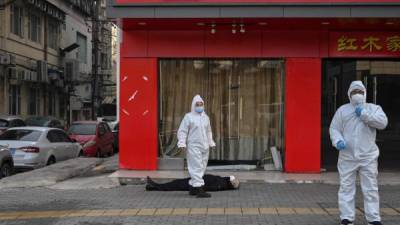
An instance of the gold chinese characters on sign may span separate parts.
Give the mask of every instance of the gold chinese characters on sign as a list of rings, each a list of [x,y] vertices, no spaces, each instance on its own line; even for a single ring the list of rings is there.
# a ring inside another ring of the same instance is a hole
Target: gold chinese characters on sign
[[[370,35],[362,38],[353,36],[348,36],[342,35],[337,41],[337,51],[341,52],[352,51],[359,51],[376,52],[383,51],[396,52],[400,52],[400,36],[394,35],[396,36],[390,36],[386,38],[378,37]]]

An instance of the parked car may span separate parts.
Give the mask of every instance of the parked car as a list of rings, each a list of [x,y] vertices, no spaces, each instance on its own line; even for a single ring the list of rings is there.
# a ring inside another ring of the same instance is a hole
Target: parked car
[[[94,157],[102,157],[106,155],[110,156],[114,154],[114,136],[112,132],[107,123],[98,121],[78,121],[72,123],[68,131],[69,136],[81,144],[83,148],[84,155]]]
[[[119,122],[117,122],[113,128],[112,131],[114,135],[114,152],[119,152]]]
[[[13,159],[10,151],[9,150],[8,146],[4,146],[0,145],[0,179],[4,177],[6,177],[12,175],[14,168]]]
[[[25,122],[19,117],[15,116],[0,116],[0,134],[9,128],[13,127],[17,127],[26,126]]]
[[[63,123],[59,120],[53,117],[48,117],[36,116],[34,117],[30,117],[25,120],[25,123],[29,126],[49,127],[55,128],[64,129],[64,127]]]
[[[66,132],[58,128],[36,127],[20,127],[16,128],[11,128],[0,135],[0,145],[8,146],[14,161],[14,167],[17,169],[33,169],[53,164],[57,162],[77,157],[83,154],[82,149],[79,143],[77,143],[70,139]]]

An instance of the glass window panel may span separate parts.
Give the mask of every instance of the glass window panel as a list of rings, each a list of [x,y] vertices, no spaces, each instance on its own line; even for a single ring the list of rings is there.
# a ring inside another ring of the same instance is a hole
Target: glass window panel
[[[275,145],[279,150],[283,147],[282,132],[283,94],[282,73],[283,75],[281,60],[239,59],[235,60],[227,59],[204,60],[200,59],[166,59],[160,61],[160,155],[177,155],[176,142],[176,132],[185,113],[189,112],[193,95],[200,94],[205,101],[205,109],[210,119],[214,137],[217,144],[217,150],[210,153],[210,159],[234,161],[243,160],[264,163],[271,158],[270,148]]]

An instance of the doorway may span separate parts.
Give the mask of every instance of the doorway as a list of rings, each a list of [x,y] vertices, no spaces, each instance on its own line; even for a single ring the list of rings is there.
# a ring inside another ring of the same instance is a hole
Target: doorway
[[[400,61],[386,60],[325,60],[323,64],[323,82],[322,111],[322,163],[324,168],[328,170],[335,170],[338,156],[337,150],[333,148],[329,138],[329,126],[335,112],[341,105],[349,102],[347,94],[348,87],[353,80],[362,80],[367,89],[367,102],[377,104],[381,106],[387,115],[389,123],[386,129],[377,132],[376,142],[380,150],[379,165],[380,169],[384,169],[388,170],[395,169],[400,169],[400,152],[397,150],[400,143],[400,91]]]
[[[160,95],[159,99],[160,113],[159,137],[160,141],[160,156],[170,156],[176,154],[176,132],[185,113],[189,112],[193,95],[200,94],[205,101],[205,110],[210,118],[214,139],[217,144],[216,151],[210,152],[210,160],[220,163],[236,164],[240,163],[261,164],[271,160],[270,148],[274,146],[281,150],[283,143],[283,63],[279,60],[249,59],[167,59],[159,61],[160,86]]]

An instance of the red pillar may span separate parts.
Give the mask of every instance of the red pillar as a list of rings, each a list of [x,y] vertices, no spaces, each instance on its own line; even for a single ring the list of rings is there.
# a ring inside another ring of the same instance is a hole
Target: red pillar
[[[288,58],[286,62],[286,80],[285,84],[286,88],[285,99],[285,172],[305,172],[320,173],[321,153],[321,87],[321,58]]]
[[[158,103],[157,58],[125,58],[121,57],[120,88],[120,135],[119,139],[120,143],[120,169],[153,170],[157,169],[158,133]]]

